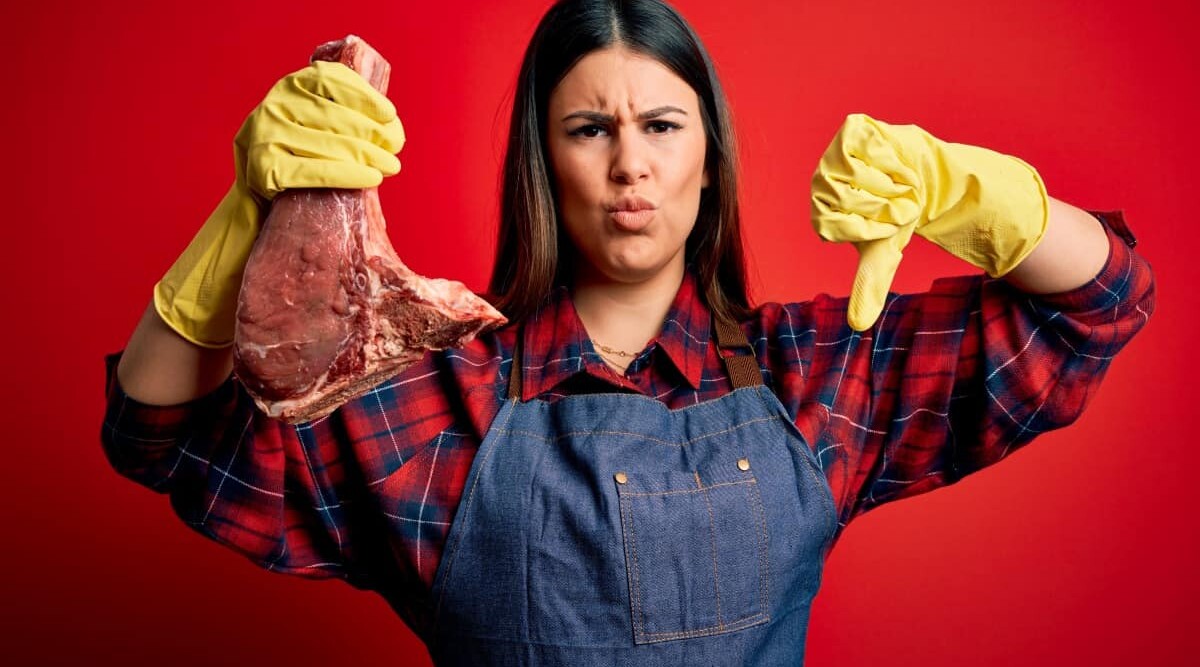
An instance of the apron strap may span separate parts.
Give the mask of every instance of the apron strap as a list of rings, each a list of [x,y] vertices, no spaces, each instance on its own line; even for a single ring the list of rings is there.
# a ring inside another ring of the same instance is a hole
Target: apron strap
[[[523,321],[517,328],[508,387],[508,398],[520,400],[522,389],[522,365],[521,354],[524,325]]]
[[[755,358],[754,350],[744,333],[736,323],[714,316],[713,323],[716,333],[718,352],[722,359],[735,390],[740,388],[763,385],[762,375]]]
[[[721,356],[734,389],[753,386],[763,385],[762,374],[757,364],[753,348],[738,325],[714,316],[713,321],[718,347],[718,354]],[[522,355],[523,323],[517,329],[508,387],[508,399],[520,399],[522,384]]]

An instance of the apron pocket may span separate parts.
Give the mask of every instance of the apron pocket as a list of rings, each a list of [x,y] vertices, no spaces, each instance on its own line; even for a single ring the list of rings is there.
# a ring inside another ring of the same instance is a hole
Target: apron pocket
[[[698,472],[618,473],[615,477],[618,493],[635,643],[641,644],[732,632],[768,621],[769,571],[766,524],[760,491],[752,471],[743,459]]]

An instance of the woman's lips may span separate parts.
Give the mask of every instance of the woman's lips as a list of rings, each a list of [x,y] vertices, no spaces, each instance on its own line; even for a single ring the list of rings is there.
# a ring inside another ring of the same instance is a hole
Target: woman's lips
[[[619,229],[630,232],[636,232],[645,228],[653,218],[656,212],[654,209],[644,209],[637,211],[614,211],[610,213],[610,217],[614,222],[615,226]]]

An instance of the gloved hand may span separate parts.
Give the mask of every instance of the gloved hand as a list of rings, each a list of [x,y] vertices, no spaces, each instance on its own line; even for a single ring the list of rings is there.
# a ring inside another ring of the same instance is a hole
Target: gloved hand
[[[396,156],[405,142],[404,131],[391,102],[354,71],[340,63],[318,61],[279,80],[247,118],[234,138],[235,182],[180,257],[154,288],[154,303],[160,318],[187,340],[204,347],[217,348],[232,345],[237,301],[244,265],[273,198],[282,190],[294,188],[336,188],[359,189],[378,186],[383,178],[401,170]]]
[[[1002,276],[1020,263],[1042,239],[1049,218],[1046,188],[1037,170],[1020,159],[980,147],[940,141],[916,125],[891,125],[858,113],[849,116],[821,158],[812,180],[811,205],[812,223],[823,240],[853,242],[860,256],[849,305],[849,325],[859,332],[870,328],[878,317],[907,243],[914,232],[995,277]]]

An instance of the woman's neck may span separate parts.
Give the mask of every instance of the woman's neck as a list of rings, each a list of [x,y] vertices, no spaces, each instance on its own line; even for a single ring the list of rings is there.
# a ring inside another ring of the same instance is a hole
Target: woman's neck
[[[577,276],[572,292],[574,306],[590,337],[594,343],[629,352],[638,352],[660,332],[662,325],[680,286],[685,268],[681,262],[672,264],[648,280],[635,283],[622,283],[603,278],[593,279],[585,275]]]

